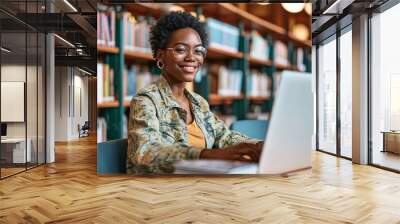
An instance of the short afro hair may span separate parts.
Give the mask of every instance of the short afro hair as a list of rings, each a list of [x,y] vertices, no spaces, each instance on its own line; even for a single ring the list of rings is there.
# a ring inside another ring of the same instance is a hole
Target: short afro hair
[[[157,54],[157,50],[165,48],[171,34],[173,32],[180,29],[187,28],[191,28],[196,31],[199,35],[203,45],[206,49],[208,45],[208,40],[207,33],[202,23],[198,19],[187,12],[177,11],[173,11],[161,17],[157,22],[151,29],[150,34],[150,42],[152,50],[153,56],[155,59]]]

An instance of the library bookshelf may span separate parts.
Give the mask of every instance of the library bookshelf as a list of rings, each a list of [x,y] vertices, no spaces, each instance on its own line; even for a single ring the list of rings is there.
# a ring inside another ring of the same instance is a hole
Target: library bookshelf
[[[226,3],[207,4],[189,3],[174,3],[188,12],[195,12],[197,16],[201,15],[207,18],[211,18],[239,28],[239,46],[237,51],[231,51],[210,44],[207,50],[206,63],[211,64],[225,64],[241,71],[243,75],[240,94],[235,96],[221,95],[210,87],[211,78],[207,76],[199,83],[195,83],[194,91],[203,96],[209,103],[210,107],[227,107],[237,119],[246,119],[250,109],[253,105],[260,105],[263,111],[269,113],[272,107],[275,89],[274,74],[284,70],[300,71],[296,63],[296,49],[301,48],[305,51],[303,61],[308,73],[311,69],[311,41],[303,41],[298,39],[284,27],[254,15],[238,4]],[[152,71],[159,74],[151,53],[129,49],[124,46],[124,25],[122,19],[123,12],[129,12],[134,16],[142,16],[156,20],[166,13],[165,7],[155,3],[123,3],[117,5],[106,5],[114,8],[116,16],[115,23],[115,46],[109,47],[102,45],[98,45],[99,57],[114,69],[115,96],[124,96],[123,87],[125,81],[123,77],[124,67],[135,64],[148,65]],[[122,138],[126,124],[123,118],[129,110],[130,102],[122,97],[115,97],[115,101],[104,103],[98,103],[99,114],[113,125],[107,126],[107,140]],[[284,64],[274,61],[276,53],[273,46],[268,53],[268,59],[261,59],[250,55],[251,41],[250,33],[254,29],[262,35],[272,47],[277,40],[286,44],[288,53],[287,57],[289,64]],[[268,76],[270,83],[267,87],[271,89],[271,94],[267,96],[258,96],[248,95],[248,84],[252,70],[257,70]]]

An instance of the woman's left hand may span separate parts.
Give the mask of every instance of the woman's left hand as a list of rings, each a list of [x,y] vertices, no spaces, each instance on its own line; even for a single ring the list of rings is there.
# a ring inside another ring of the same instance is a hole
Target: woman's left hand
[[[261,158],[262,148],[263,150],[264,141],[260,141],[256,143],[250,143],[248,144],[252,144],[256,147],[254,147],[257,151],[259,156],[259,160]],[[248,155],[244,155],[246,156],[243,156],[243,159],[247,160],[251,160],[251,159]],[[255,162],[258,162],[258,158],[257,161]]]

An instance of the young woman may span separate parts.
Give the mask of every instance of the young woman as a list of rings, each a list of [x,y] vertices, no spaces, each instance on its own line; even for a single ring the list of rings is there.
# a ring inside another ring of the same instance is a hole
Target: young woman
[[[174,171],[172,164],[177,160],[190,159],[207,159],[234,160],[254,162],[258,161],[261,153],[262,143],[230,130],[210,110],[207,101],[199,95],[185,90],[185,83],[193,81],[196,73],[203,64],[206,56],[208,40],[204,27],[195,17],[185,12],[172,12],[159,19],[156,25],[152,27],[150,38],[153,56],[162,72],[159,81],[139,91],[130,103],[127,173],[132,174],[155,173],[170,173]]]

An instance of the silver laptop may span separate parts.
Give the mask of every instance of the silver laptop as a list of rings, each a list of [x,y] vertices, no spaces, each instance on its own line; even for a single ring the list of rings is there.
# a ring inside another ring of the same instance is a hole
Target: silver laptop
[[[176,174],[280,174],[287,173],[311,167],[311,158],[313,127],[313,99],[311,74],[306,73],[283,71],[280,85],[274,105],[268,131],[266,137],[259,164],[232,161],[214,160],[185,160],[177,162],[174,165]]]

